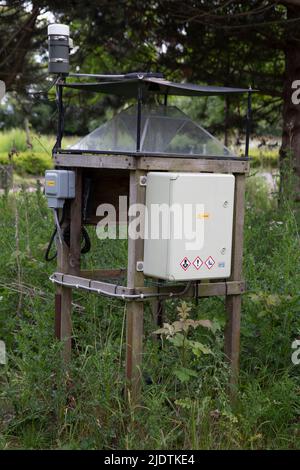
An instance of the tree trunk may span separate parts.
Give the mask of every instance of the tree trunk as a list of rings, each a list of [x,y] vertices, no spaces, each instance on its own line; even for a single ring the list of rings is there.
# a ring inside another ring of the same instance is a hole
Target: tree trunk
[[[27,117],[25,117],[24,120],[24,125],[26,136],[26,142],[27,148],[31,149],[33,147],[32,144],[30,134],[30,128],[29,121]]]
[[[295,202],[300,202],[300,104],[293,103],[292,96],[295,91],[292,85],[295,80],[300,80],[300,51],[299,42],[293,39],[293,34],[289,33],[286,41],[285,52],[285,70],[283,94],[283,122],[282,145],[280,151],[280,202],[285,194],[292,198]],[[300,16],[300,5],[295,6],[287,5],[287,18],[292,19]]]

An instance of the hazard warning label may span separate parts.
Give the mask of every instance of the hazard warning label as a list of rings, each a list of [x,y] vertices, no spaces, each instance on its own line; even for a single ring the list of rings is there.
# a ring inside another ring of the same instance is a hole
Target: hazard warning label
[[[215,262],[213,258],[210,256],[206,259],[205,264],[206,265],[208,269],[210,269],[214,266]]]
[[[188,271],[187,270],[191,264],[190,260],[186,257],[181,261],[180,265],[184,271]]]
[[[193,264],[196,269],[199,270],[200,268],[203,264],[203,261],[202,260],[198,255],[194,260],[192,264]]]

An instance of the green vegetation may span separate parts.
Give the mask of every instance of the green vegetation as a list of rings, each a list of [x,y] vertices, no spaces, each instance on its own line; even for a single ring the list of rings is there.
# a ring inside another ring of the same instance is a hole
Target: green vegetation
[[[279,160],[279,153],[278,149],[276,150],[267,150],[255,149],[251,148],[249,154],[249,155],[252,160],[250,165],[254,168],[278,168]]]
[[[42,192],[3,195],[0,200],[1,251],[0,280],[0,323],[1,339],[6,339],[8,363],[0,368],[1,395],[0,418],[0,447],[4,449],[20,448],[101,449],[139,448],[154,449],[260,449],[299,448],[300,393],[299,368],[291,363],[291,343],[300,333],[299,309],[300,256],[298,227],[290,206],[286,203],[278,211],[275,197],[270,197],[264,181],[252,175],[248,179],[244,267],[248,290],[244,297],[242,326],[241,381],[238,402],[235,408],[231,406],[226,393],[228,369],[223,356],[223,331],[225,317],[222,298],[208,299],[181,305],[175,300],[167,301],[165,321],[171,326],[178,325],[178,314],[180,321],[211,320],[187,331],[181,327],[171,339],[160,342],[153,333],[156,328],[148,307],[145,316],[144,382],[141,406],[135,408],[123,402],[124,372],[124,303],[77,291],[74,300],[74,349],[70,370],[65,374],[60,359],[60,344],[53,339],[54,289],[47,276],[56,269],[54,263],[45,264],[43,256],[53,223]],[[91,228],[93,250],[85,259],[85,266],[113,267],[126,265],[126,243],[122,241],[99,241]],[[187,342],[184,351],[182,347],[184,334]]]
[[[7,164],[10,162],[10,154],[12,159],[13,165],[15,170],[18,175],[43,175],[46,169],[52,168],[52,148],[55,142],[55,137],[51,136],[39,135],[33,132],[30,132],[30,142],[28,143],[26,139],[26,135],[25,131],[18,129],[13,129],[6,132],[0,132],[0,165]],[[66,147],[76,140],[76,137],[64,139],[64,144]]]
[[[35,153],[39,152],[43,152],[51,155],[51,148],[53,147],[55,140],[54,136],[39,135],[35,133],[30,133],[29,138],[31,142],[27,142],[26,134],[24,130],[20,129],[12,129],[5,132],[0,132],[0,148],[2,153],[10,153],[13,149],[18,152],[25,152],[29,150],[29,148]]]

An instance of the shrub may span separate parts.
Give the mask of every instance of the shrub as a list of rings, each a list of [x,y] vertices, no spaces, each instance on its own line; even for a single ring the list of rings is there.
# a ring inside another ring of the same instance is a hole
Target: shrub
[[[254,149],[250,149],[250,157],[252,160],[251,164],[252,168],[262,167],[266,168],[276,168],[278,167],[279,155],[279,151],[275,149],[276,150],[266,150]]]
[[[33,151],[25,151],[13,156],[13,165],[15,170],[17,174],[22,175],[26,174],[33,175],[40,175],[44,173],[48,169],[52,168],[53,165],[52,156],[45,152],[34,153]],[[0,156],[0,164],[9,164],[9,159],[7,154],[1,153]]]
[[[51,135],[39,135],[33,132],[30,132],[31,145],[29,149],[26,139],[26,134],[24,130],[20,129],[12,129],[5,132],[0,132],[0,164],[7,164],[9,161],[9,153],[13,151],[16,152],[13,156],[13,163],[16,173],[22,176],[27,174],[32,175],[42,175],[46,169],[52,168],[53,164],[51,155],[53,146],[55,141],[55,136]],[[63,143],[64,147],[66,147],[78,139],[75,137],[65,137]]]

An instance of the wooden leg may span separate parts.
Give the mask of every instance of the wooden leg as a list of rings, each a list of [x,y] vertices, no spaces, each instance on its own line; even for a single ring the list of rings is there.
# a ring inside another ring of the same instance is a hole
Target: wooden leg
[[[153,319],[155,326],[161,327],[163,326],[164,314],[164,309],[165,305],[162,299],[157,298],[151,301],[151,306]],[[158,282],[163,284],[164,283],[162,279],[158,279]]]
[[[55,326],[56,333],[59,340],[63,341],[62,357],[64,362],[69,363],[71,356],[71,341],[72,331],[71,314],[72,294],[71,289],[62,286],[58,286],[57,290],[55,302],[56,311]],[[58,243],[58,249],[57,268],[59,272],[68,272],[69,250],[65,243],[62,247]]]
[[[240,340],[240,332],[241,310],[241,295],[237,295],[235,296],[229,296],[226,301],[227,321],[225,332],[225,354],[229,361],[231,366],[230,383],[231,389],[235,388],[238,382],[239,368]]]
[[[127,329],[126,352],[126,369],[127,397],[130,392],[130,399],[133,404],[138,403],[140,396],[142,375],[141,374],[143,344],[143,314],[144,306],[142,302],[129,302],[127,306]]]
[[[64,242],[62,247],[59,243],[58,250],[57,264],[59,272],[77,275],[80,269],[80,256],[81,234],[81,221],[82,181],[81,170],[76,169],[76,190],[75,199],[71,201],[70,210],[69,212],[66,207],[66,213],[70,213],[70,250]],[[57,337],[64,343],[62,355],[65,365],[71,360],[72,340],[72,289],[60,286],[57,289],[55,304],[55,332]],[[63,225],[62,230],[69,222],[68,217]]]
[[[57,291],[55,295],[55,338],[59,340],[61,336],[61,293],[60,293]]]
[[[64,363],[67,364],[70,362],[71,356],[72,344],[71,340],[72,336],[72,321],[71,317],[72,309],[72,290],[68,288],[63,287],[61,294],[61,311],[60,334],[60,338],[64,343],[62,355]]]
[[[75,198],[71,203],[71,212],[70,243],[69,266],[69,273],[75,275],[79,275],[80,270],[81,252],[81,241],[82,219],[82,173],[81,169],[76,169]]]
[[[152,314],[154,323],[156,327],[161,327],[163,326],[164,312],[164,302],[160,299],[156,299],[151,301]]]
[[[131,301],[127,303],[126,348],[126,377],[127,381],[126,390],[126,395],[130,395],[131,403],[137,403],[139,400],[141,388],[142,343],[143,339],[143,316],[144,306],[142,302]],[[143,272],[137,271],[136,266],[137,261],[143,261],[143,246],[144,242],[142,238],[135,240],[128,236],[128,272],[127,283],[128,287],[138,287],[144,285],[144,277]],[[129,205],[138,204],[144,204],[145,200],[145,187],[140,185],[140,177],[144,175],[144,172],[137,170],[130,173],[130,192]],[[133,219],[136,217],[130,217],[129,222]]]
[[[233,397],[235,395],[236,387],[238,383],[239,367],[240,339],[241,305],[241,295],[231,295],[226,297],[226,302],[227,322],[225,330],[225,354],[230,363],[231,370],[230,381],[230,389]],[[244,212],[245,182],[245,174],[235,175],[235,201],[233,227],[232,269],[230,281],[240,281],[242,277],[243,240]]]

